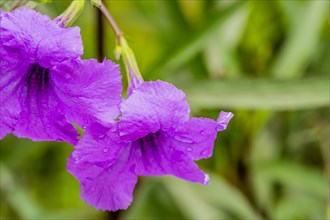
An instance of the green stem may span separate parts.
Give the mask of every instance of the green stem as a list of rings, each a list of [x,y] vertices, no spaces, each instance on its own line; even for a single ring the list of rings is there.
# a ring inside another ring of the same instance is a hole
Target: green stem
[[[72,1],[68,8],[59,16],[54,20],[57,20],[59,25],[59,26],[66,27],[70,26],[78,17],[84,8],[85,0],[72,0]]]
[[[29,2],[29,0],[20,0],[18,1],[11,7],[9,11],[12,11],[22,6],[23,6]]]
[[[103,3],[102,0],[91,0],[92,5],[96,6],[103,14],[109,23],[113,30],[116,36],[117,42],[116,41],[115,55],[117,60],[121,58],[123,59],[127,73],[128,81],[130,83],[130,79],[135,76],[138,80],[143,81],[143,79],[137,64],[135,56],[133,51],[132,51],[123,35],[123,33]]]
[[[114,20],[110,13],[105,6],[101,0],[91,0],[92,5],[98,8],[103,14],[107,20],[110,24],[115,34],[117,39],[117,44],[118,42],[122,36],[123,35],[120,29]]]

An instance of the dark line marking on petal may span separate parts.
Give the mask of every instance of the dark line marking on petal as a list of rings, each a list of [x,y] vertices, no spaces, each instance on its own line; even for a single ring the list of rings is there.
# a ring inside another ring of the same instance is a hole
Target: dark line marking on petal
[[[145,155],[144,142],[143,138],[141,138],[137,141],[140,143],[138,143],[141,150],[142,155]]]
[[[48,86],[49,84],[49,74],[50,70],[48,69],[46,69],[44,75],[44,82],[45,86]]]
[[[30,92],[31,87],[31,83],[32,79],[33,76],[35,71],[36,71],[38,65],[36,64],[38,63],[34,63],[31,68],[30,67],[28,71],[27,84],[28,88],[27,93],[28,97]]]
[[[152,147],[155,148],[157,147],[155,141],[154,136],[153,135],[155,134],[149,134],[148,136]]]
[[[27,85],[27,95],[29,98],[31,90],[34,87],[38,87],[38,92],[41,93],[43,89],[45,89],[49,84],[49,76],[50,70],[42,67],[37,63],[34,63],[29,69],[27,75],[27,81],[26,79]]]

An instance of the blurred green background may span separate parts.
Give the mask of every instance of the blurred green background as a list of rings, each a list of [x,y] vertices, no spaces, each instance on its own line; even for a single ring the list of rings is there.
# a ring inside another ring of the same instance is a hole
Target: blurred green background
[[[74,147],[67,144],[51,142],[34,142],[9,135],[1,141],[0,153],[1,219],[221,219],[329,219],[329,99],[330,43],[329,1],[315,0],[293,1],[283,0],[273,1],[167,0],[110,0],[104,1],[124,33],[135,54],[145,80],[163,79],[172,83],[186,92],[192,111],[192,116],[216,118],[220,110],[233,111],[235,116],[226,130],[218,134],[212,158],[198,162],[201,168],[210,175],[210,183],[208,187],[182,181],[173,177],[141,177],[135,190],[133,203],[127,210],[114,213],[97,211],[80,200],[78,181],[66,171],[66,159]],[[113,53],[115,38],[110,27],[94,7],[87,1],[83,12],[74,24],[80,27],[84,45],[84,58],[96,58],[101,60],[105,57],[115,60]],[[70,1],[54,0],[50,3],[28,4],[55,19],[68,5]],[[7,7],[12,1],[1,6]]]

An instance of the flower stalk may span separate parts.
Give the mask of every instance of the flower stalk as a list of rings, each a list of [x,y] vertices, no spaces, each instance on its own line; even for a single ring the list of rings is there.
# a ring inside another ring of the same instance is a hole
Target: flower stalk
[[[115,50],[114,52],[117,60],[122,59],[124,63],[126,69],[128,80],[130,87],[137,88],[143,80],[142,76],[138,67],[134,53],[130,47],[129,46],[122,32],[108,10],[103,3],[102,0],[91,0],[92,5],[96,7],[100,10],[107,20],[112,28],[116,36],[116,45]]]
[[[59,25],[59,26],[63,27],[67,27],[71,25],[79,16],[83,9],[85,4],[85,0],[73,0],[67,9],[60,15],[56,18],[55,19]]]
[[[13,5],[9,10],[10,11],[12,11],[27,4],[29,1],[30,0],[21,0],[23,1],[18,1],[15,3]]]

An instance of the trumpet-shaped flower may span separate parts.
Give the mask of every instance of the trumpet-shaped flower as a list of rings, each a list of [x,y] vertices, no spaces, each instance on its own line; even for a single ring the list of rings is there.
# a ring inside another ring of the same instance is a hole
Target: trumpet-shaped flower
[[[48,17],[30,9],[22,8],[11,12],[0,12],[1,25],[0,30],[0,77],[0,140],[7,134],[12,133],[19,137],[26,137],[35,140],[47,140],[66,141],[70,143],[76,143],[78,134],[70,122],[74,122],[80,126],[85,127],[89,124],[96,121],[110,123],[119,115],[119,104],[121,100],[121,77],[119,73],[119,67],[110,61],[106,60],[101,64],[94,60],[81,60],[83,49],[79,27],[67,28],[60,27]]]
[[[221,112],[217,121],[206,118],[189,118],[190,110],[185,98],[185,94],[172,85],[161,81],[154,82],[143,82],[139,87],[134,89],[129,97],[121,103],[122,114],[119,120],[109,128],[95,123],[87,129],[82,139],[78,144],[68,161],[68,170],[80,181],[82,198],[89,204],[103,210],[111,210],[126,209],[132,201],[132,195],[138,176],[173,175],[184,180],[207,185],[209,176],[200,170],[194,161],[211,156],[217,132],[225,129],[233,114],[228,112]]]

